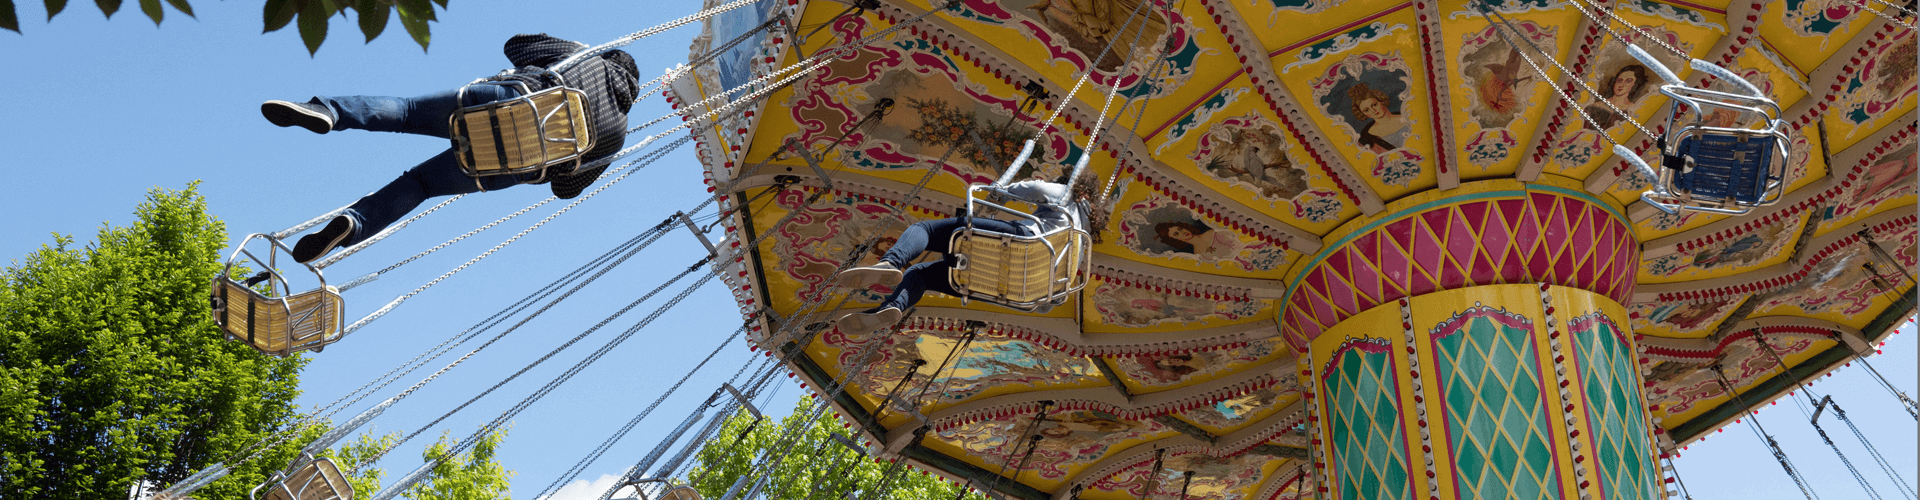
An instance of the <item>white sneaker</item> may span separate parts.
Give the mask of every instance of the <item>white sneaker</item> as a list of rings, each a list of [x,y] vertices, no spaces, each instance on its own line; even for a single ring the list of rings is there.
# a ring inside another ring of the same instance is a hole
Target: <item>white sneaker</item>
[[[864,289],[876,284],[891,287],[896,285],[903,279],[903,272],[893,264],[883,261],[875,265],[848,269],[838,274],[836,278],[839,284],[844,287],[856,289]]]
[[[839,318],[836,322],[837,327],[846,335],[856,337],[863,337],[884,329],[897,323],[904,317],[904,311],[898,308],[888,307],[872,312],[853,313]]]

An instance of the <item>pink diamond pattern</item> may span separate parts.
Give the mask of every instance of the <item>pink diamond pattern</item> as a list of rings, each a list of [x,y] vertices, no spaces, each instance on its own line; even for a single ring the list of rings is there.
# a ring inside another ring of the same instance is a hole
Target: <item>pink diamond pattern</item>
[[[1415,231],[1415,242],[1413,247],[1412,257],[1416,266],[1431,273],[1436,273],[1443,264],[1444,255],[1441,243],[1429,229],[1427,225],[1422,224]]]
[[[1390,223],[1383,227],[1382,231],[1389,236],[1403,249],[1408,249],[1412,248],[1412,230],[1414,223],[1413,217],[1400,220]]]
[[[1452,228],[1451,233],[1452,237],[1448,239],[1446,245],[1454,261],[1463,265],[1470,262],[1474,253],[1482,247],[1481,243],[1467,227],[1465,220],[1457,217],[1452,219],[1451,224]]]
[[[1461,205],[1459,208],[1461,214],[1467,221],[1474,232],[1478,233],[1483,230],[1488,209],[1488,202],[1474,202]]]
[[[1543,282],[1588,289],[1624,302],[1633,287],[1638,251],[1629,227],[1614,220],[1603,208],[1580,199],[1535,192],[1525,198],[1472,202],[1450,207],[1439,207],[1384,224],[1328,254],[1326,260],[1305,275],[1302,286],[1295,288],[1282,322],[1302,337],[1296,342],[1317,337],[1327,328],[1359,312],[1399,298],[1473,285]]]
[[[1328,278],[1329,298],[1335,305],[1340,307],[1348,315],[1357,314],[1363,310],[1356,299],[1354,289],[1343,280],[1337,277]]]

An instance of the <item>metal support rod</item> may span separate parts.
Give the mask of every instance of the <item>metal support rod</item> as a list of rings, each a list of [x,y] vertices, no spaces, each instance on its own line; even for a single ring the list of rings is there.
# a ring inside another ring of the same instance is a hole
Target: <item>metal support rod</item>
[[[1814,500],[1818,498],[1811,488],[1802,478],[1775,439],[1767,433],[1754,417],[1750,408],[1725,377],[1720,364],[1716,364],[1712,367],[1724,391],[1738,404],[1751,428],[1767,445],[1776,459],[1786,473],[1809,500]]]
[[[1154,464],[1149,474],[1140,499],[1145,500],[1151,497],[1154,489],[1157,487],[1157,480],[1164,464],[1164,458],[1165,448],[1155,450],[1155,455]]]
[[[674,217],[678,218],[683,225],[689,229],[709,252],[709,257],[716,259],[719,257],[719,249],[715,246],[692,220],[687,216],[685,212],[676,212]]]

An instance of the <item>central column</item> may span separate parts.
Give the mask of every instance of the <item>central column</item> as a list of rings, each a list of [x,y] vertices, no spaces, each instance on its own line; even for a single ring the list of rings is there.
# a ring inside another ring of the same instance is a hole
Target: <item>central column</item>
[[[1352,220],[1328,236],[1326,249],[1295,266],[1282,315],[1283,334],[1305,354],[1298,369],[1311,402],[1316,486],[1322,499],[1659,499],[1664,492],[1624,302],[1630,294],[1638,264],[1638,243],[1619,205],[1585,191],[1573,181],[1547,175],[1535,182],[1488,180],[1399,199],[1377,215]]]

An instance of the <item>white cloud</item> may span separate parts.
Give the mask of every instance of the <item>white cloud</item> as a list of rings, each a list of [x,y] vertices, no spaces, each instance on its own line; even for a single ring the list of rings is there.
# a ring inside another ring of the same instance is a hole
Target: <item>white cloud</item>
[[[584,480],[575,480],[565,485],[551,495],[539,500],[596,500],[619,480],[619,476],[604,474],[591,482]]]

